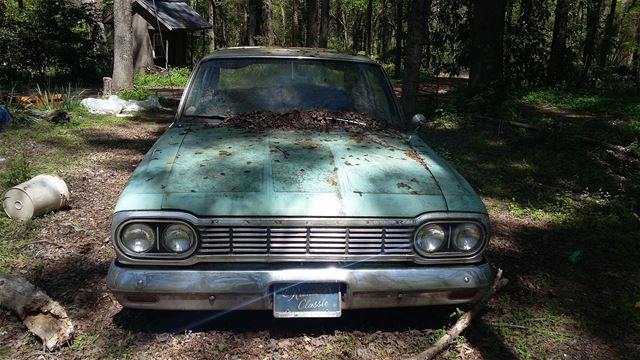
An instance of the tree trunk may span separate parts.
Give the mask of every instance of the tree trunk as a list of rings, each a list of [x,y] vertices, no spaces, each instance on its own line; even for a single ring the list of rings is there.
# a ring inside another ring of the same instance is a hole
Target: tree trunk
[[[227,34],[226,19],[226,13],[225,9],[224,4],[221,5],[219,9],[221,23],[222,41],[222,46],[228,46]]]
[[[421,58],[429,14],[431,6],[431,0],[414,0],[411,5],[408,22],[408,27],[410,30],[407,37],[404,73],[402,84],[402,97],[401,97],[404,113],[407,118],[412,117],[416,111],[416,105],[420,81],[420,70]]]
[[[335,4],[336,8],[336,30],[339,35],[338,37],[342,37],[343,44],[342,48],[346,49],[349,48],[349,41],[347,21],[347,10],[342,1],[341,0],[337,0]]]
[[[243,26],[239,26],[239,38],[242,40],[240,45],[245,46],[249,45],[250,30],[249,8],[248,3],[240,6],[242,11],[243,19]]]
[[[301,45],[300,42],[301,37],[300,35],[299,12],[299,0],[292,0],[292,19],[291,38],[291,42],[292,46],[296,47]]]
[[[272,0],[262,0],[260,11],[261,11],[260,18],[261,21],[260,25],[260,35],[261,41],[260,45],[270,46],[274,46],[274,35],[272,23]]]
[[[132,85],[134,69],[133,60],[132,16],[131,5],[131,0],[114,0],[113,8],[114,14],[114,47],[113,84],[114,92],[128,87]]]
[[[216,47],[216,38],[215,34],[216,26],[216,7],[215,0],[209,0],[208,5],[208,17],[209,23],[212,27],[208,31],[209,41],[209,45],[210,51],[214,51]]]
[[[260,22],[258,18],[261,14],[261,7],[258,0],[248,0],[247,5],[247,42],[249,46],[256,46],[256,38],[258,34]]]
[[[330,0],[321,0],[321,5],[320,26],[319,47],[323,48],[327,48],[328,43],[329,31],[330,9]]]
[[[365,32],[366,36],[365,41],[365,51],[368,56],[372,53],[372,36],[373,4],[373,0],[369,0],[368,2],[366,16],[366,28]]]
[[[632,67],[635,71],[636,83],[636,88],[640,94],[640,18],[637,22],[637,25],[635,33],[635,48],[632,54]]]
[[[287,34],[286,13],[284,3],[284,1],[280,1],[279,4],[281,22],[283,37],[280,41],[280,45],[283,46],[293,46],[287,41],[289,40],[286,35]]]
[[[482,91],[488,88],[498,89],[502,82],[504,18],[506,4],[505,0],[486,1],[478,0],[473,0],[472,36],[469,83],[469,87],[475,91]]]
[[[307,12],[307,23],[306,40],[305,47],[317,48],[319,46],[318,31],[318,0],[306,0]]]
[[[53,350],[67,343],[71,340],[74,330],[74,328],[66,312],[58,303],[54,301],[44,292],[22,278],[6,274],[0,273],[0,306],[8,309],[14,312],[31,332],[36,335],[42,340],[45,347],[49,350]]]
[[[19,0],[17,1],[18,7],[20,10],[24,9],[24,0]]]
[[[387,0],[382,0],[381,5],[382,9],[381,10],[381,14],[380,37],[380,55],[386,59],[387,54],[388,50],[389,30],[390,20],[389,22],[388,4]]]
[[[361,26],[362,16],[361,12],[357,11],[355,19],[353,22],[352,29],[351,28],[352,40],[352,51],[356,53],[360,50],[361,40]]]
[[[549,61],[547,69],[547,81],[549,85],[554,85],[563,80],[566,66],[566,43],[568,23],[569,13],[571,4],[571,0],[557,0],[553,32],[553,36]]]
[[[395,56],[394,69],[396,78],[400,78],[402,70],[402,57],[403,51],[402,42],[404,29],[403,24],[403,0],[396,0],[396,15],[395,44]]]
[[[611,51],[612,43],[614,35],[614,27],[616,12],[617,0],[611,0],[610,10],[607,16],[602,44],[600,49],[599,64],[600,68],[605,68],[607,65],[609,53]]]
[[[343,33],[345,48],[348,48],[349,42],[348,29],[347,22],[348,24],[347,17],[347,10],[345,6],[343,4],[341,12],[342,16]]]
[[[583,66],[581,75],[579,81],[579,85],[584,85],[588,82],[590,70],[593,60],[597,36],[598,31],[603,0],[593,0],[587,4],[587,32],[583,52]]]

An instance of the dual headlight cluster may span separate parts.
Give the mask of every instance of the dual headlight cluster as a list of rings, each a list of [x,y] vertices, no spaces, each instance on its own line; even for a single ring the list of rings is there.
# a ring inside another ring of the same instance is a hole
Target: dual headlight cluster
[[[427,257],[442,255],[469,254],[474,253],[483,247],[485,234],[483,229],[479,224],[473,223],[428,223],[419,228],[415,236],[415,248],[420,255]]]
[[[152,224],[138,223],[130,223],[122,228],[120,235],[121,245],[134,254],[151,253],[149,252],[158,253],[182,254],[187,252],[193,248],[196,242],[196,235],[194,231],[191,227],[181,223],[165,223],[156,225]]]

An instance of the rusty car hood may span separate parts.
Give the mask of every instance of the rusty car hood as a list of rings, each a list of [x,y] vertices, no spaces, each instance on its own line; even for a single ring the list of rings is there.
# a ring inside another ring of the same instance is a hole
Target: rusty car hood
[[[483,204],[469,185],[460,175],[421,140],[414,136],[408,144],[399,137],[383,133],[352,133],[340,130],[326,132],[316,131],[254,131],[245,129],[191,125],[183,127],[171,127],[154,145],[132,175],[117,204],[115,211],[156,210],[181,210],[200,216],[335,216],[358,217],[412,217],[427,212],[444,211],[487,212]]]

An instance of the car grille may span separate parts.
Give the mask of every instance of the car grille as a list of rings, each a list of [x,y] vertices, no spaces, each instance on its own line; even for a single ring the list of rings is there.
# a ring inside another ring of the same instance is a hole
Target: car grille
[[[201,238],[198,254],[208,256],[222,255],[231,256],[256,255],[260,256],[315,257],[321,258],[335,256],[343,257],[390,256],[413,256],[412,242],[414,227],[274,227],[235,227],[201,226],[199,230]]]

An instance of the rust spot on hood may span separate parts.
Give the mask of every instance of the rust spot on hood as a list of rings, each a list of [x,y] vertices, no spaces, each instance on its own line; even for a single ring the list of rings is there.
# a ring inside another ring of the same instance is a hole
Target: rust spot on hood
[[[402,188],[411,189],[411,186],[407,184],[402,182],[398,182],[397,185],[398,188]]]
[[[429,168],[425,161],[423,160],[415,150],[411,149],[404,150],[404,154],[408,157],[416,161],[417,162],[427,170],[429,170]]]

